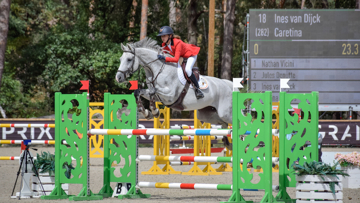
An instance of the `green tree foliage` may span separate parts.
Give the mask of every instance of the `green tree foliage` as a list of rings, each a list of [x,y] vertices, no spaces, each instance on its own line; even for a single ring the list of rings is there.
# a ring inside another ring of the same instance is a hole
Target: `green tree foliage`
[[[139,40],[140,32],[141,0],[136,0],[137,5],[131,0],[73,0],[11,0],[11,15],[9,21],[8,45],[5,58],[6,62],[0,94],[0,103],[9,117],[34,117],[53,113],[54,93],[58,91],[65,93],[80,93],[80,80],[90,80],[91,101],[103,101],[103,92],[120,93],[132,93],[128,90],[130,83],[118,84],[115,80],[115,74],[120,64],[119,59],[122,53],[120,43]],[[236,2],[232,74],[234,78],[242,75],[242,69],[244,26],[246,22],[246,15],[250,8],[279,8],[280,1],[266,0],[245,0]],[[207,74],[208,18],[209,0],[196,0],[198,17],[197,22],[197,43],[201,48],[198,58],[198,66],[203,74]],[[169,1],[149,0],[147,35],[161,43],[160,38],[156,36],[160,27],[169,24]],[[222,0],[216,0],[215,7],[217,11],[215,18],[215,76],[218,76],[222,45],[220,41],[223,30],[221,26],[223,26]],[[177,0],[176,6],[181,13],[174,29],[186,43],[188,34],[187,30],[188,10],[189,0]],[[304,5],[308,8],[324,8],[323,2],[328,2],[326,8],[355,8],[356,0],[337,1],[307,0]],[[287,9],[291,8],[296,9],[300,8],[301,0],[287,0],[282,7]],[[137,72],[128,80],[138,80],[140,75],[140,83],[144,83],[144,72]]]

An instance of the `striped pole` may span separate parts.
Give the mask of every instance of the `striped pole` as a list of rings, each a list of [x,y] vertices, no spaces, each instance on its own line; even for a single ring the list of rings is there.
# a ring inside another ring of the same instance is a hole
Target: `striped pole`
[[[55,140],[30,140],[32,141],[28,144],[55,144]],[[20,143],[24,140],[0,140],[0,144],[22,144]],[[65,142],[66,144],[65,140],[63,143]]]
[[[0,160],[20,160],[21,156],[0,156]],[[77,160],[75,158],[71,157],[72,160]],[[37,159],[36,155],[35,157],[34,155],[33,159]],[[82,158],[81,160],[81,166],[82,164]]]
[[[176,162],[170,162],[170,165],[194,165],[194,162],[180,162],[182,161],[178,162],[174,161]]]
[[[43,144],[47,145],[48,144],[53,145],[55,144],[55,140],[32,140],[27,144]],[[20,144],[24,141],[22,140],[0,140],[0,144]],[[66,144],[68,143],[64,140],[63,139],[62,144]]]
[[[0,124],[0,127],[6,127],[11,128],[9,127],[18,128],[25,128],[23,127],[32,128],[55,128],[55,124]]]
[[[173,183],[153,182],[139,182],[137,186],[137,188],[156,188],[175,189],[194,189],[213,190],[232,190],[232,185],[230,184],[212,184],[192,183]],[[264,191],[264,189],[242,189],[240,190],[247,191]],[[272,189],[273,191],[277,191],[279,190],[279,186],[275,185],[272,185]]]
[[[279,161],[279,157],[272,157],[272,162],[274,163],[278,163]],[[243,163],[243,159],[240,159],[240,163]],[[251,159],[249,163],[252,163],[253,161],[253,159]],[[261,160],[260,157],[257,157],[258,160]],[[265,161],[265,158],[264,159]]]
[[[139,155],[138,158],[138,160],[143,161],[168,161],[195,162],[219,162],[223,163],[228,162],[228,163],[232,162],[232,157],[226,157],[198,156],[165,156],[145,155]]]
[[[170,141],[181,141],[194,140],[195,137],[193,136],[171,136],[170,139]],[[225,136],[211,136],[211,138],[209,139],[214,140],[220,140]]]
[[[159,188],[178,189],[198,189],[217,190],[232,190],[232,185],[228,184],[211,184],[191,183],[171,183],[151,182],[139,182],[138,185],[139,188]]]
[[[188,129],[184,130],[180,129],[118,129],[91,129],[88,131],[88,135],[94,135],[98,134],[103,135],[199,135],[203,136],[216,135],[223,135],[225,136],[232,133],[230,132],[233,130],[223,129],[225,130],[213,129]]]
[[[19,160],[20,158],[20,156],[0,156],[0,160]]]

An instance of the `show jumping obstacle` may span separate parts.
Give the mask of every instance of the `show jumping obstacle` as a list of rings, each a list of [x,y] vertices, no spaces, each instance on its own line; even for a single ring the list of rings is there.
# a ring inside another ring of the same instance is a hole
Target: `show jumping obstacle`
[[[47,145],[48,144],[52,145],[56,143],[55,142],[54,140],[31,140],[31,144],[43,144]],[[20,144],[24,141],[22,140],[0,140],[0,144]]]
[[[61,199],[68,198],[72,200],[87,200],[100,199],[111,196],[113,191],[109,183],[127,183],[131,186],[126,195],[119,195],[118,198],[145,198],[151,196],[142,193],[140,189],[146,187],[154,187],[209,189],[214,189],[220,187],[234,191],[228,202],[236,202],[245,201],[241,193],[242,189],[255,190],[265,190],[264,196],[261,202],[272,202],[279,201],[294,202],[286,192],[286,188],[295,186],[295,175],[287,167],[287,159],[291,164],[299,158],[299,163],[310,162],[317,159],[317,138],[318,124],[317,116],[310,119],[309,115],[318,115],[318,93],[302,94],[292,94],[280,93],[280,122],[279,191],[277,196],[273,198],[272,171],[272,125],[271,102],[272,96],[271,92],[259,93],[243,93],[233,92],[233,129],[232,133],[233,143],[233,155],[232,159],[233,167],[233,185],[204,184],[192,183],[148,183],[138,181],[138,169],[136,160],[140,158],[138,154],[138,141],[137,136],[128,136],[130,132],[140,133],[136,130],[138,125],[136,104],[133,95],[112,95],[107,92],[104,96],[104,129],[109,133],[117,132],[125,135],[104,135],[104,170],[103,187],[98,194],[92,193],[89,187],[89,178],[88,151],[79,149],[84,149],[88,147],[86,136],[79,138],[75,132],[75,130],[83,134],[87,134],[87,118],[88,101],[85,94],[81,95],[63,95],[59,93],[55,94],[56,118],[56,123],[55,147],[56,153],[62,156],[56,156],[56,186],[51,195],[40,197],[44,199]],[[241,158],[245,164],[252,162],[254,168],[259,167],[263,169],[258,183],[252,183],[253,174],[247,170],[240,169]],[[83,190],[76,196],[68,196],[61,188],[62,183],[83,184]],[[78,163],[72,171],[72,179],[65,178],[65,171],[61,166],[66,162],[71,162],[71,157],[75,158],[77,163],[81,162],[79,157],[84,157],[83,168]],[[298,105],[304,113],[304,119],[297,123],[298,115],[291,115],[288,111],[291,101],[296,100],[300,101]],[[73,107],[72,100],[77,100],[79,104],[77,108],[82,111],[79,115],[73,114],[70,118],[63,114]],[[254,119],[250,114],[243,114],[248,99],[252,99],[251,109],[255,109],[259,117]],[[129,115],[122,114],[120,121],[116,116],[116,112],[123,107],[121,100],[127,101],[127,107],[130,111]],[[119,164],[121,159],[120,177],[114,175],[113,163]],[[286,140],[286,135],[294,131],[299,132],[290,140]],[[253,132],[243,140],[239,137],[247,131]],[[310,141],[312,145],[304,150],[302,148],[306,141]],[[66,147],[59,142],[64,139],[70,146]],[[211,130],[196,132],[203,134],[212,132]],[[195,131],[191,131],[192,135],[197,135]],[[228,133],[228,129],[220,131]],[[259,128],[260,130],[256,137],[256,133]],[[65,127],[69,129],[67,133]]]
[[[21,128],[25,127],[30,128],[55,128],[55,124],[0,124],[0,128],[4,127],[8,127]]]

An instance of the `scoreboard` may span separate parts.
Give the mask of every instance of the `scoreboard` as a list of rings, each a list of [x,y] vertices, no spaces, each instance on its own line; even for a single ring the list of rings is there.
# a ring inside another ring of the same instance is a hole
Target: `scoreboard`
[[[290,78],[288,84],[291,88],[281,90],[291,93],[308,93],[312,91],[319,91],[319,97],[320,111],[348,110],[350,105],[356,110],[360,110],[360,10],[313,10],[255,9],[250,11],[249,34],[250,43],[248,48],[250,60],[249,84],[252,91],[273,91],[273,102],[279,101],[280,78]]]

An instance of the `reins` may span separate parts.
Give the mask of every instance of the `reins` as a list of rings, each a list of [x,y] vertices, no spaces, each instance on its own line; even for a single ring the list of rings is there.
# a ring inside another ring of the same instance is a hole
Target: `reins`
[[[146,63],[142,60],[138,57],[142,62],[144,62],[144,67],[145,67],[151,70],[152,75],[152,79],[148,82],[151,83],[155,88],[155,82],[157,78],[163,70],[165,65],[165,61],[162,65],[160,70],[154,78],[154,74],[151,68],[149,68],[148,67],[150,64],[158,60],[160,60],[156,58],[155,60],[151,61],[148,63]],[[120,72],[124,74],[126,76],[128,72],[130,75],[138,71],[139,70],[138,68],[135,72],[134,70],[134,66],[135,60],[134,60],[132,65],[131,68],[131,72],[130,70],[124,71],[119,70],[116,72]],[[130,51],[122,51],[124,52],[128,52],[134,54],[135,57],[137,57],[135,51],[136,50],[134,47],[134,52]],[[139,80],[137,81],[140,81],[140,73],[139,76]],[[147,81],[147,78],[146,79]]]

